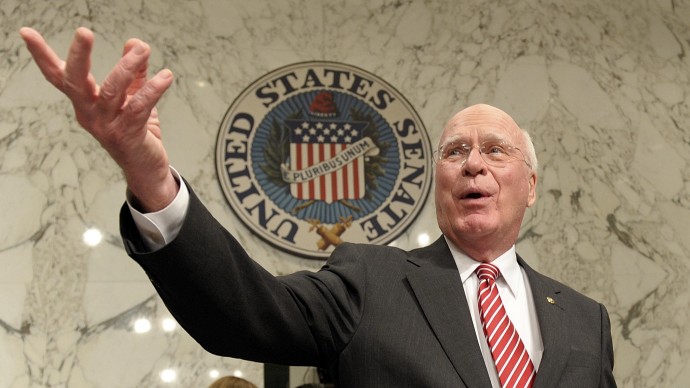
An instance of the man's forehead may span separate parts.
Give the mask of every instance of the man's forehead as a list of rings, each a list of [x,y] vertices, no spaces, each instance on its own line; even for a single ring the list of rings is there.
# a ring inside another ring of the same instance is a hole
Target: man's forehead
[[[492,131],[490,130],[484,131],[479,130],[475,132],[463,132],[449,133],[442,137],[442,144],[453,143],[464,143],[471,144],[476,139],[479,143],[494,142],[512,142],[513,138],[507,132],[501,131]]]
[[[486,136],[512,138],[519,132],[519,128],[512,118],[504,112],[499,109],[486,105],[481,105],[468,108],[458,113],[449,120],[444,130],[442,138],[455,137],[472,137],[477,134],[480,137],[488,137]]]
[[[452,141],[458,141],[469,142],[476,140],[480,142],[496,140],[511,141],[518,141],[519,128],[515,125],[498,125],[495,123],[489,123],[485,122],[481,124],[467,124],[459,123],[448,125],[445,129],[441,138],[443,142]]]

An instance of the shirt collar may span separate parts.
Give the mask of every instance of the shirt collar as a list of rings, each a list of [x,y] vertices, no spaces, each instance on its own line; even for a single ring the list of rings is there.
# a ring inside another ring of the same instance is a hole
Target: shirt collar
[[[501,273],[501,277],[507,283],[508,287],[513,295],[518,296],[521,282],[522,273],[516,257],[515,244],[510,249],[499,256],[490,263],[498,267]],[[463,283],[473,275],[480,263],[467,255],[453,245],[453,243],[446,238],[447,243],[460,274]]]

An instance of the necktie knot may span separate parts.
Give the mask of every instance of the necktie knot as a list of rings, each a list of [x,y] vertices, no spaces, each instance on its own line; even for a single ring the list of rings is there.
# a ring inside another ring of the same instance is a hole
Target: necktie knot
[[[476,270],[477,275],[480,281],[486,280],[492,283],[499,277],[500,271],[495,265],[488,263],[481,263]]]

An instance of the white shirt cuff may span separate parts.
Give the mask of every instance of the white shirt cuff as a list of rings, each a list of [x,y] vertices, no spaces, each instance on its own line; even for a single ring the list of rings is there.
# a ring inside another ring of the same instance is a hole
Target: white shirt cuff
[[[127,204],[129,208],[136,226],[143,240],[151,251],[155,251],[163,247],[175,239],[179,232],[185,219],[189,203],[189,193],[187,188],[179,173],[172,167],[170,167],[175,178],[179,183],[180,187],[178,193],[172,202],[165,208],[156,212],[148,213],[142,213],[133,207],[134,199],[131,192],[127,191]]]

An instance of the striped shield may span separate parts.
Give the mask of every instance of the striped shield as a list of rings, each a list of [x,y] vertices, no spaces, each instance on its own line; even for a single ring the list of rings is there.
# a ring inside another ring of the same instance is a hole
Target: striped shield
[[[351,122],[311,119],[313,120],[284,120],[290,131],[290,156],[289,167],[283,171],[283,178],[290,182],[291,193],[295,198],[305,200],[320,200],[329,203],[345,199],[361,199],[365,196],[364,154],[376,147],[370,139],[362,135],[368,123],[364,122]]]

